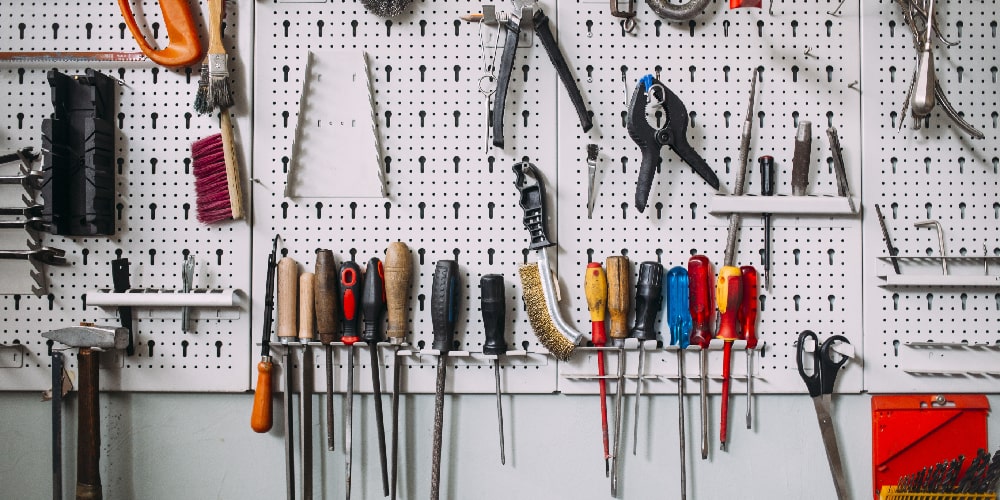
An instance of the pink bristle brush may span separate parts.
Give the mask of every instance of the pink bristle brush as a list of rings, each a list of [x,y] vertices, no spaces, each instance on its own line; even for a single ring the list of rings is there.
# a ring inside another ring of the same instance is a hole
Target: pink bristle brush
[[[244,215],[239,171],[234,147],[232,122],[227,110],[222,110],[221,115],[221,133],[204,138],[193,143],[191,147],[193,171],[195,182],[197,213],[198,221],[209,224],[228,219],[242,219]]]

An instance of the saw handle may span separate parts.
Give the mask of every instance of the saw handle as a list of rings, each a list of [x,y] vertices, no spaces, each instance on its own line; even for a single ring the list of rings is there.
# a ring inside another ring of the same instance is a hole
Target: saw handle
[[[167,47],[157,50],[147,41],[136,21],[129,0],[118,0],[118,4],[126,24],[143,53],[151,60],[160,65],[171,68],[189,66],[198,63],[202,58],[202,48],[195,23],[188,4],[188,0],[159,0],[160,7],[169,42]]]

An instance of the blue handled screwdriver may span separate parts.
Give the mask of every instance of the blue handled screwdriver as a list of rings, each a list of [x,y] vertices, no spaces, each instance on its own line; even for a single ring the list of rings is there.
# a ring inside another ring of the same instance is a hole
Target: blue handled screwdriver
[[[677,356],[678,360],[678,417],[679,435],[681,499],[686,500],[686,455],[684,395],[685,372],[684,365],[684,351],[689,345],[692,326],[692,319],[689,307],[689,290],[687,269],[681,266],[676,266],[668,270],[665,290],[667,307],[667,319],[670,332],[670,344],[678,346]]]

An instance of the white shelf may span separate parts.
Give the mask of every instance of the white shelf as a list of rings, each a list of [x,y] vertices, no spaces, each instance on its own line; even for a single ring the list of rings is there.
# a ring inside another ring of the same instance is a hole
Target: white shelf
[[[783,195],[767,196],[746,195],[738,196],[721,194],[713,196],[710,207],[710,212],[717,215],[733,213],[750,214],[764,214],[762,213],[793,215],[853,215],[857,213],[852,211],[848,197],[820,195],[798,196]]]

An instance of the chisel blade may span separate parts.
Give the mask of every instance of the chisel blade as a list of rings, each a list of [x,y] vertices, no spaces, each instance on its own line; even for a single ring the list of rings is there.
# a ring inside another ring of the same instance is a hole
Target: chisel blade
[[[792,194],[795,196],[802,196],[806,195],[807,188],[809,181],[809,172],[811,165],[811,149],[812,135],[811,122],[807,121],[800,121],[795,138],[795,144],[793,156],[792,179]]]

